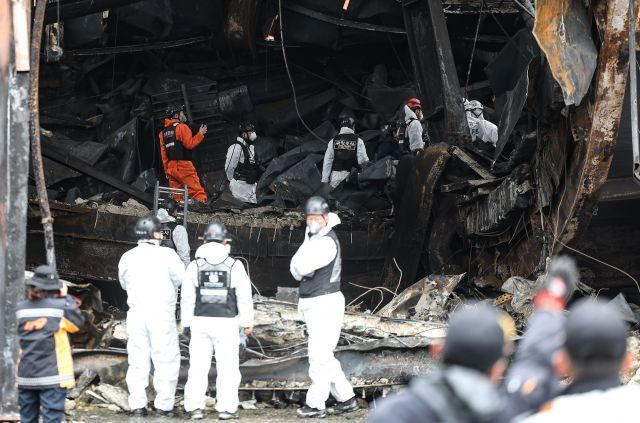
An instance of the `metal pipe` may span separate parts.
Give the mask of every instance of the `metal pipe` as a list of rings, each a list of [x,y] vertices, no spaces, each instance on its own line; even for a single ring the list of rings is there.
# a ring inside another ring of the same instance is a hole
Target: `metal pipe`
[[[29,100],[31,141],[33,170],[36,184],[38,198],[44,232],[44,236],[47,264],[56,268],[55,257],[53,226],[53,219],[50,211],[44,176],[43,162],[40,139],[39,102],[39,70],[41,43],[44,18],[47,0],[37,0],[33,22],[30,59],[30,69],[31,67]]]
[[[192,124],[193,122],[190,103],[188,98],[185,84],[181,84],[181,91],[186,110],[187,118],[189,124]]]
[[[633,176],[635,181],[640,184],[640,145],[638,129],[638,110],[637,87],[637,73],[636,50],[635,17],[635,0],[629,0],[629,65],[630,97],[631,129],[633,153]]]

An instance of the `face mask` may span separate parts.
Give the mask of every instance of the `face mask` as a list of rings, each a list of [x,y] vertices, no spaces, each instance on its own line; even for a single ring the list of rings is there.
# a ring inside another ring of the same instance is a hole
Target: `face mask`
[[[251,132],[250,134],[249,132],[249,140],[252,142],[256,140],[257,138],[257,134],[255,132]]]
[[[483,110],[481,109],[475,109],[471,112],[477,117],[478,117],[482,116],[483,112]]]
[[[310,234],[314,235],[318,233],[319,233],[322,228],[322,225],[319,223],[315,221],[311,221],[307,226]]]

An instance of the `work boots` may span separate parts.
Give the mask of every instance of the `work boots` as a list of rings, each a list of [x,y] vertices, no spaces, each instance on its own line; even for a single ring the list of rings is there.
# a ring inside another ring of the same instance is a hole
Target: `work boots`
[[[305,418],[322,418],[326,417],[326,412],[324,409],[322,410],[310,407],[306,405],[304,405],[304,406],[298,409],[297,412],[298,417]]]
[[[190,418],[193,420],[199,420],[204,418],[204,415],[202,410],[201,409],[197,409],[190,412]]]
[[[350,399],[342,402],[338,402],[335,406],[328,409],[328,414],[334,415],[351,412],[356,411],[359,407],[359,406],[354,396]]]
[[[131,412],[133,417],[143,417],[147,416],[147,409],[145,408],[138,408],[140,409],[135,409]]]
[[[236,409],[236,411],[232,413],[230,412],[219,412],[218,415],[218,419],[220,420],[224,420],[239,419],[239,413]]]

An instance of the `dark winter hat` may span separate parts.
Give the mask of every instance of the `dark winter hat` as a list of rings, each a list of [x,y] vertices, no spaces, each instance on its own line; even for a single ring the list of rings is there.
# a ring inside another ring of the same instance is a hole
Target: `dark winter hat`
[[[39,265],[34,271],[33,275],[25,281],[25,284],[29,286],[33,286],[44,290],[51,291],[57,290],[62,288],[62,284],[55,269],[48,265]]]
[[[451,317],[445,343],[443,355],[443,364],[455,365],[475,369],[485,373],[502,357],[505,338],[498,312],[484,305],[479,304],[466,307],[454,313]]]
[[[587,299],[579,300],[571,309],[566,324],[566,335],[565,348],[571,360],[589,365],[608,362],[615,363],[621,361],[626,351],[626,339],[628,335],[628,330],[621,314],[614,305],[600,300]]]

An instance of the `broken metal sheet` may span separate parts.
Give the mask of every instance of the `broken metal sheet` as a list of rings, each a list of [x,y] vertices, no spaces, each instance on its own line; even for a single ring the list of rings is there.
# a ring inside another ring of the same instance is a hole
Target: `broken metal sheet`
[[[533,33],[540,47],[544,52],[554,77],[561,87],[566,105],[579,105],[588,91],[597,65],[598,53],[591,36],[592,31],[590,23],[584,4],[581,0],[570,0],[559,2],[555,0],[537,0],[535,4],[536,8],[536,18]]]
[[[448,314],[447,309],[449,298],[453,291],[458,285],[464,276],[464,274],[451,276],[439,275],[432,275],[422,279],[403,291],[389,303],[375,314],[381,316],[395,318],[408,318],[416,320],[433,321],[446,321]]]
[[[523,165],[518,168],[496,188],[480,201],[472,203],[459,209],[460,219],[463,223],[464,230],[467,235],[491,235],[504,230],[521,211],[527,209],[531,203],[534,188],[529,177],[528,166]]]
[[[286,3],[282,6],[286,9],[293,11],[320,21],[330,23],[338,26],[367,31],[380,32],[396,34],[405,34],[405,31],[401,28],[397,28],[354,21],[335,17],[303,7],[294,3]]]
[[[625,321],[629,322],[633,325],[638,324],[638,320],[626,299],[623,293],[620,293],[609,302],[614,305],[619,311],[622,315]]]
[[[517,276],[513,276],[506,280],[502,285],[501,290],[512,295],[510,306],[514,312],[529,315],[532,311],[531,301],[542,284],[544,277],[539,278],[535,281],[530,280]]]
[[[513,89],[505,92],[500,96],[496,98],[496,108],[499,112],[498,139],[493,156],[494,160],[498,160],[501,154],[509,140],[514,129],[520,118],[523,109],[527,99],[529,87],[528,65],[519,77],[518,81]]]
[[[521,76],[535,57],[539,56],[540,52],[531,32],[529,29],[522,29],[513,36],[502,49],[494,60],[483,69],[488,78],[495,97],[515,88]]]
[[[322,160],[322,155],[307,155],[303,160],[292,166],[286,171],[282,173],[269,185],[269,189],[279,198],[296,206],[302,204],[320,188],[321,182],[321,176],[316,164]]]

